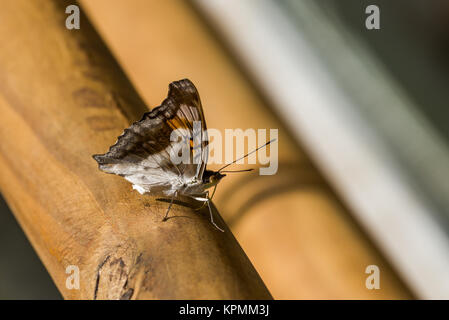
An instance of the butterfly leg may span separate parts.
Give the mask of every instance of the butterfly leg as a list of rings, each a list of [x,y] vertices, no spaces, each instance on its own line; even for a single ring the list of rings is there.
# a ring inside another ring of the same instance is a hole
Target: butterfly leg
[[[212,194],[213,195],[209,197],[211,198],[209,198],[211,202],[215,194],[218,184],[217,183],[214,187]]]
[[[210,200],[209,197],[206,201],[207,205],[209,209],[210,216],[211,222],[216,228],[222,232],[226,232],[224,230],[219,227],[218,226],[214,221],[213,216],[212,210],[210,204]]]
[[[203,201],[203,204],[207,204],[207,205],[209,209],[211,223],[219,230],[223,232],[225,231],[219,227],[218,226],[214,221],[213,217],[213,213],[210,204],[211,199],[209,197],[209,191],[207,191],[204,193],[205,197],[202,197],[192,196],[192,198],[199,201]]]
[[[177,195],[177,191],[176,191],[171,198],[171,200],[168,208],[164,217],[162,221],[166,221],[168,219],[168,215],[173,203],[174,199]]]
[[[198,208],[197,208],[193,210],[198,211],[200,210],[206,205],[206,201],[204,200],[203,199],[203,204]],[[209,199],[212,200],[213,197],[215,193],[217,186],[216,184],[214,187],[214,189],[212,195]],[[208,192],[207,190],[207,194],[208,196]]]

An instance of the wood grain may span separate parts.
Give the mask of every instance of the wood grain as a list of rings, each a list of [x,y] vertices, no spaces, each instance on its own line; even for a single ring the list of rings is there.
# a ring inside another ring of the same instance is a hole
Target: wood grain
[[[81,0],[82,4],[115,55],[149,105],[156,106],[165,95],[167,82],[186,77],[194,81],[200,92],[209,128],[223,130],[227,128],[279,128],[279,171],[277,175],[261,177],[256,174],[230,175],[222,180],[217,190],[215,202],[275,298],[286,299],[312,298],[337,299],[407,299],[413,296],[389,264],[352,217],[350,213],[314,166],[299,143],[294,140],[276,116],[271,107],[275,102],[266,101],[263,92],[258,91],[244,69],[211,28],[186,1],[180,0]],[[381,271],[381,290],[368,290],[365,286],[365,268],[372,264],[378,265]]]
[[[65,8],[71,1],[45,1],[11,0],[2,2],[0,13],[0,36],[2,43],[0,56],[0,189],[32,244],[64,297],[72,299],[270,299],[270,294],[230,231],[222,233],[212,227],[205,212],[199,214],[186,207],[174,205],[171,215],[178,216],[165,222],[161,221],[167,205],[133,191],[130,184],[120,177],[101,173],[91,155],[106,151],[122,130],[148,110],[83,14],[80,30],[66,30],[65,25]],[[81,278],[79,291],[66,288],[66,268],[71,265],[79,266]],[[222,219],[217,222],[224,227]]]

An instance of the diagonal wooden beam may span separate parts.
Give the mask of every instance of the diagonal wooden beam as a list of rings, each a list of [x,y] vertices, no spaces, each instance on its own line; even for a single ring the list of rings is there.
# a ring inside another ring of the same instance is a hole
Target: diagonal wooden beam
[[[147,109],[85,16],[81,15],[80,30],[68,30],[65,26],[65,7],[73,3],[68,1],[11,1],[2,2],[0,33],[2,47],[0,54],[0,189],[32,244],[64,297],[71,299],[270,299],[271,295],[228,228],[223,234],[210,225],[206,213],[199,214],[186,207],[174,205],[172,214],[178,216],[166,222],[161,221],[167,205],[147,196],[141,196],[122,178],[101,173],[91,155],[105,151],[131,122],[139,118]],[[66,286],[68,266],[76,266],[80,272],[80,289],[71,289]],[[218,223],[225,225],[221,218]]]

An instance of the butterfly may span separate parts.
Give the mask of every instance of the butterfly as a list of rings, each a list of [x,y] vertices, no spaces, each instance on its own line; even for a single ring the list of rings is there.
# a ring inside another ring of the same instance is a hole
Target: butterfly
[[[119,136],[116,143],[112,145],[107,153],[92,155],[98,163],[100,171],[121,176],[133,184],[133,188],[142,194],[162,195],[170,198],[170,203],[163,219],[166,222],[175,197],[186,196],[203,202],[203,206],[207,205],[209,210],[211,223],[219,230],[223,231],[214,221],[210,203],[218,184],[225,175],[223,169],[240,159],[226,165],[217,171],[206,170],[209,143],[205,119],[198,91],[192,82],[188,78],[170,83],[167,97],[161,105],[144,114],[141,120],[135,122]],[[189,161],[179,162],[173,160],[185,146],[188,150]],[[173,131],[181,132],[181,141],[173,141]],[[211,196],[208,190],[214,188]],[[201,126],[195,126],[198,122]],[[258,147],[254,152],[262,147]],[[248,171],[252,169],[238,171]]]

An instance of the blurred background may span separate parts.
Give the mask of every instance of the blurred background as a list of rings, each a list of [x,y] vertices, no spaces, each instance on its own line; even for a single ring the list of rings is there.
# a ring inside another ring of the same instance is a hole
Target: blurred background
[[[447,54],[449,2],[443,1],[397,0],[393,1],[281,0],[168,0],[81,0],[80,4],[150,108],[159,105],[165,96],[169,82],[187,77],[195,83],[200,93],[209,128],[279,128],[279,170],[276,176],[237,175],[224,179],[217,190],[214,202],[271,292],[275,299],[372,299],[449,298],[449,127]],[[6,205],[2,202],[0,220],[0,299],[57,299],[61,297]],[[366,267],[376,264],[380,271],[380,290],[370,290],[365,287]],[[368,5],[376,5],[380,10],[380,30],[368,30],[364,22],[370,14],[365,12]]]

